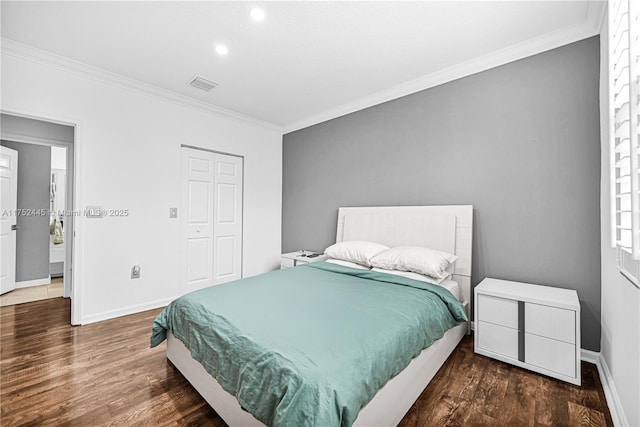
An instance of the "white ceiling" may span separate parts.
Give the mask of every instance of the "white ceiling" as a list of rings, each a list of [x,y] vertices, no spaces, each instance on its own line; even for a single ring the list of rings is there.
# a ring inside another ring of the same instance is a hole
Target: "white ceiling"
[[[284,131],[293,130],[440,83],[458,74],[462,75],[597,34],[603,8],[600,2],[577,1],[482,1],[364,2],[250,2],[238,1],[216,2],[59,2],[3,1],[1,5],[1,31],[2,37],[137,80],[271,124]],[[196,74],[220,84],[210,92],[202,92],[185,84]],[[250,9],[258,4],[267,16],[262,22],[254,22],[249,15]],[[213,51],[218,42],[228,45],[229,54],[221,57]]]

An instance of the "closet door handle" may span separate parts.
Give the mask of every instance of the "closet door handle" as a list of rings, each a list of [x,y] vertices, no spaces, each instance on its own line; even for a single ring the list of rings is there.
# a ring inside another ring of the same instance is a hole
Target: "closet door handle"
[[[17,231],[19,228],[19,226],[17,225],[12,225],[11,228],[12,231]]]

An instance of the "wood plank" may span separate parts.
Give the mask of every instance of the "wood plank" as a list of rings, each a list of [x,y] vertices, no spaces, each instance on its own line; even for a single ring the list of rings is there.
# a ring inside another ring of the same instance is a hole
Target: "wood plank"
[[[574,426],[584,426],[593,427],[605,425],[606,422],[604,414],[601,412],[572,402],[568,402],[569,421],[569,425]]]
[[[497,415],[498,425],[518,427],[523,426],[533,426],[535,413],[535,400],[538,381],[532,379],[529,372],[517,367],[511,366],[508,373],[508,384],[504,401],[502,402],[500,414]],[[504,409],[509,407],[509,411]]]

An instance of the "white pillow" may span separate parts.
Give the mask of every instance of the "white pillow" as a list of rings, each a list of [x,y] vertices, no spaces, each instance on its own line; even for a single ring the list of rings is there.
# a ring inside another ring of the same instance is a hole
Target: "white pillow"
[[[444,278],[447,273],[447,267],[457,259],[457,256],[427,248],[406,246],[408,247],[398,247],[390,249],[375,256],[370,260],[371,266],[389,270],[397,270],[414,272],[440,279]]]
[[[371,271],[386,273],[404,277],[415,280],[429,283],[434,284],[440,284],[451,276],[451,274],[445,272],[444,278],[437,278],[413,272],[406,271],[392,270],[388,270],[380,268],[372,268]]]
[[[347,261],[330,258],[326,260],[326,262],[356,269],[370,270],[368,269],[370,268],[362,265]]]
[[[355,263],[367,266],[370,266],[369,260],[376,255],[384,251],[389,249],[389,247],[378,243],[365,241],[347,241],[334,244],[325,249],[324,254],[331,258]]]

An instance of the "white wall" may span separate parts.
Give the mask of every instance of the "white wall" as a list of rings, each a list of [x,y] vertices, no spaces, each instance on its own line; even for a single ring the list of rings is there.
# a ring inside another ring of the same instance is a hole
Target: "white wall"
[[[609,162],[609,132],[608,93],[608,53],[607,38],[608,31],[606,22],[601,33],[601,169],[601,263],[602,267],[601,308],[602,333],[601,338],[601,354],[610,374],[609,380],[612,386],[612,393],[619,406],[609,408],[617,413],[621,423],[631,426],[640,426],[640,351],[640,290],[620,274],[616,266],[616,252],[611,248]]]
[[[169,207],[180,207],[180,143],[217,150],[245,156],[244,199],[244,247],[243,276],[255,275],[278,267],[281,243],[281,182],[282,136],[279,132],[244,121],[223,117],[101,81],[38,61],[2,52],[2,109],[6,112],[27,114],[77,123],[76,148],[81,193],[76,196],[81,208],[94,205],[109,209],[129,209],[130,215],[124,218],[109,217],[98,219],[78,218],[76,244],[83,261],[77,271],[81,293],[81,324],[163,305],[178,294],[179,266],[179,220],[169,218]],[[135,264],[142,265],[141,279],[130,280],[130,267]]]

